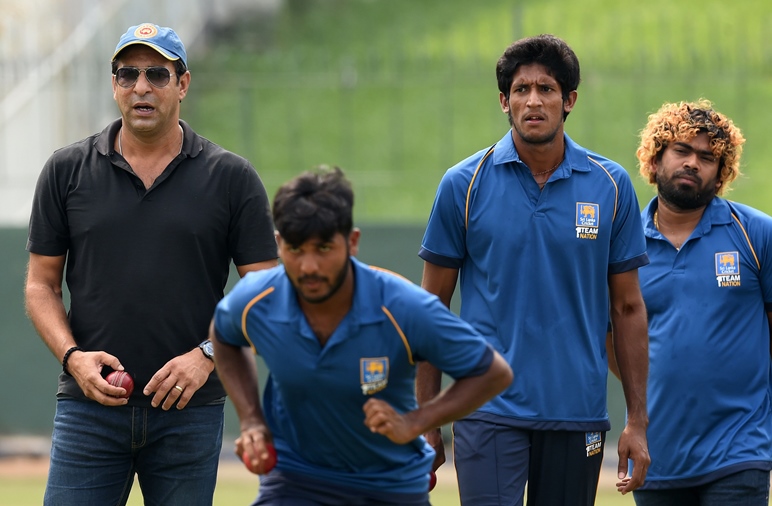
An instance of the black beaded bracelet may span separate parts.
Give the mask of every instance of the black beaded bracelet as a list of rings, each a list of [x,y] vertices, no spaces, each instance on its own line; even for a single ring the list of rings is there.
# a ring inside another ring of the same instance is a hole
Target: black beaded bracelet
[[[70,356],[73,352],[78,351],[84,351],[83,349],[77,346],[72,346],[74,347],[69,348],[65,353],[62,360],[62,367],[63,371],[66,375],[71,376],[67,368],[67,363]]]

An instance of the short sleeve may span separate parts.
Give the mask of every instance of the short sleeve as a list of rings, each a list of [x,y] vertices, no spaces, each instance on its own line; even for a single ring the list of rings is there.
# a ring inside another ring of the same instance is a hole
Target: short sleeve
[[[772,217],[760,211],[747,206],[740,206],[733,202],[729,204],[739,217],[742,217],[746,225],[750,243],[755,251],[760,268],[759,279],[763,295],[766,312],[772,312]]]
[[[277,249],[269,201],[266,190],[256,171],[249,163],[245,162],[237,177],[233,178],[230,190],[232,211],[229,235],[229,245],[232,258],[236,265],[243,265],[270,260],[277,258]]]
[[[618,203],[615,215],[611,239],[609,259],[609,272],[613,274],[624,272],[638,268],[649,263],[646,253],[646,243],[641,220],[641,212],[636,194],[628,174],[621,167],[615,178],[616,185],[618,189]]]
[[[221,342],[235,346],[239,346],[246,347],[250,345],[243,333],[241,326],[242,315],[244,310],[243,304],[239,304],[239,285],[245,281],[241,279],[231,292],[227,295],[217,304],[214,315],[214,325],[216,338]]]
[[[38,179],[34,194],[30,219],[26,249],[31,253],[52,256],[65,255],[69,247],[69,230],[65,205],[65,199],[66,183],[60,182],[57,177],[55,157],[53,155],[46,163]]]
[[[451,312],[438,298],[418,287],[411,293],[406,293],[402,298],[399,320],[407,322],[406,334],[416,360],[425,360],[455,379],[478,374],[481,360],[488,355],[492,358],[487,341],[470,325]]]
[[[460,172],[451,169],[444,176],[439,184],[422,243],[419,256],[428,262],[447,267],[459,268],[466,253],[466,232],[463,209],[466,196],[466,186]]]

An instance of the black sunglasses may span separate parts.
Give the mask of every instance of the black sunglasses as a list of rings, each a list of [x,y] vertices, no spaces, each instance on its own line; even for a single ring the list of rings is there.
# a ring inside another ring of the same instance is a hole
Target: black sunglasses
[[[153,87],[162,88],[169,84],[171,76],[176,74],[170,72],[166,67],[158,66],[142,68],[132,67],[128,66],[117,69],[115,73],[116,83],[123,88],[128,88],[133,86],[137,81],[141,73],[144,72],[147,80]]]

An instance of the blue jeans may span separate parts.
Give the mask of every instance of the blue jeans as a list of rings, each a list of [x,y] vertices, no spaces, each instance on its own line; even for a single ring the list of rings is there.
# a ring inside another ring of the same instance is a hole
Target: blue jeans
[[[769,471],[753,470],[745,470],[725,477],[700,486],[676,489],[654,490],[637,490],[633,492],[634,498],[637,506],[767,506],[769,502],[769,493],[770,475]]]
[[[223,422],[223,404],[164,411],[159,408],[109,407],[90,401],[62,398],[57,401],[51,452],[51,461],[44,501],[45,506],[126,505],[136,472],[146,506],[178,506],[212,505],[222,440]]]

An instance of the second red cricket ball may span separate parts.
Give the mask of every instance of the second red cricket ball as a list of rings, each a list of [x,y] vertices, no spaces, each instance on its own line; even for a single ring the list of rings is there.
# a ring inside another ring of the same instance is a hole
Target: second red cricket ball
[[[273,444],[269,443],[265,445],[269,455],[268,459],[253,467],[246,451],[242,454],[242,459],[246,467],[253,473],[260,475],[265,474],[272,470],[275,466],[277,461],[277,456],[275,448]]]

